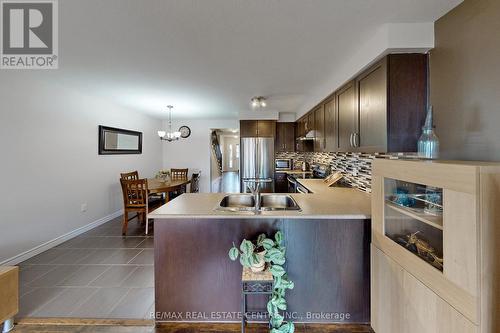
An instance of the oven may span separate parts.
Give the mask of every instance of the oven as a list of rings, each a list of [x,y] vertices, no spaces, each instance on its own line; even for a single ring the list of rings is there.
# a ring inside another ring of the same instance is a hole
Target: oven
[[[292,165],[293,162],[292,159],[280,158],[276,158],[275,161],[275,170],[280,171],[285,171],[292,170],[293,166]]]

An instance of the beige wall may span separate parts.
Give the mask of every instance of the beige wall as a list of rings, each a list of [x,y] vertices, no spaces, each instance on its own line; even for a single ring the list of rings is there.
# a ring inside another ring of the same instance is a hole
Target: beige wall
[[[435,109],[435,120],[436,130],[441,142],[441,154],[443,158],[500,161],[500,0],[467,0],[435,23],[435,39],[436,47],[431,53],[431,89],[432,103]]]

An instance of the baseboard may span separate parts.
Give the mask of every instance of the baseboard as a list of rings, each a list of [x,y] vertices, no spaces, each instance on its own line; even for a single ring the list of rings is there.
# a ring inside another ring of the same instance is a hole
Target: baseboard
[[[84,233],[116,218],[123,214],[123,210],[119,210],[95,221],[63,235],[42,244],[24,252],[8,259],[2,262],[0,262],[0,266],[11,266],[16,265],[58,245],[66,241]]]

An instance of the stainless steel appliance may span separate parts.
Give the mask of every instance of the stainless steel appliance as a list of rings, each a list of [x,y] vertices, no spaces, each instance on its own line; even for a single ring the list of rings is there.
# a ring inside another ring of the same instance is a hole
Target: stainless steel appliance
[[[293,163],[292,159],[282,158],[276,158],[275,161],[275,170],[278,171],[282,171],[291,170],[292,168]]]
[[[264,182],[265,180],[274,179],[274,138],[260,137],[256,137],[252,138],[241,138],[240,155],[240,167],[241,191],[245,193],[248,192],[247,183],[255,180],[260,181],[260,192],[274,192],[274,182],[272,181],[268,183]]]

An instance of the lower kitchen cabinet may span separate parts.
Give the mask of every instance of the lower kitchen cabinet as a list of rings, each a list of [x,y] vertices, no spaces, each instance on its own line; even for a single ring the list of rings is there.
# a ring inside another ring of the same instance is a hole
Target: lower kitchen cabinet
[[[371,251],[371,288],[372,292],[371,303],[372,312],[371,317],[372,327],[376,333],[420,333],[425,332],[448,333],[473,333],[478,332],[478,327],[471,322],[412,275],[405,270],[372,244]]]
[[[288,185],[287,174],[284,172],[276,172],[275,175],[275,192],[278,193],[287,193],[288,191]]]

